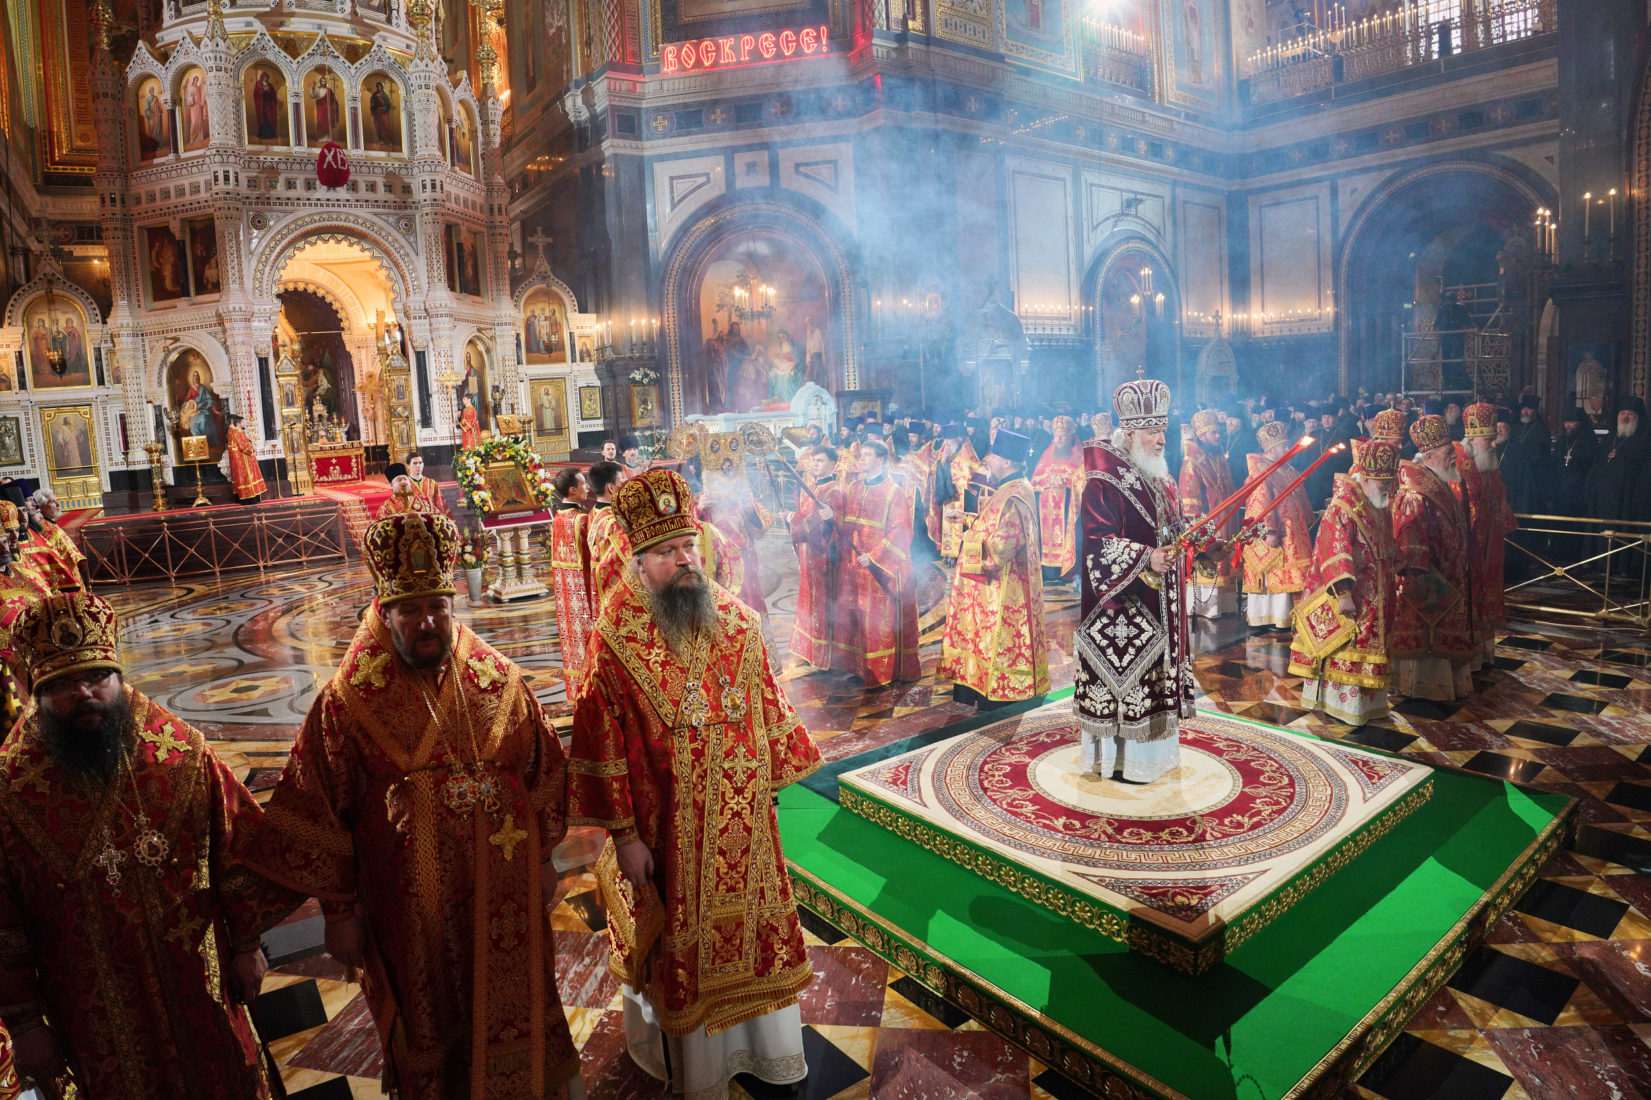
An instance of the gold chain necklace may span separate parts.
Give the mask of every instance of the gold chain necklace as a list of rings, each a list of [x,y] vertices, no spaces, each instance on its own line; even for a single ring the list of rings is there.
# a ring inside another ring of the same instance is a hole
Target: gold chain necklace
[[[132,853],[138,863],[157,871],[165,862],[170,853],[170,842],[150,823],[131,761],[130,747],[123,752],[121,768],[129,781],[138,808],[135,813],[126,805],[119,791],[118,776],[114,794],[118,807],[131,818],[137,833]],[[120,866],[127,856],[115,847],[109,828],[105,826],[101,836],[103,847],[94,862],[104,869],[105,879],[111,887],[118,888],[123,878]]]
[[[460,679],[455,682],[459,700],[459,709],[472,749],[472,760],[467,766],[460,761],[446,735],[429,693],[420,677],[415,682],[449,758],[451,775],[441,786],[441,798],[451,811],[462,816],[470,815],[479,804],[491,814],[497,815],[499,808],[500,785],[495,777],[489,774],[481,762],[479,747],[469,715],[462,704],[462,670],[450,664],[449,673]]]

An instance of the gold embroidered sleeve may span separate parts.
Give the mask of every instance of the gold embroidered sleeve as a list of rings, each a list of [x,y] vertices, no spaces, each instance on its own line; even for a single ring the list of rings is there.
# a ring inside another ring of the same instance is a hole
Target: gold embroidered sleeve
[[[10,862],[14,855],[0,846],[0,1020],[9,1031],[17,1032],[29,1028],[39,1021],[40,1013],[39,995],[24,911]]]
[[[537,699],[524,686],[522,693],[527,713],[524,717],[527,733],[535,742],[533,774],[529,778],[528,786],[529,796],[536,812],[541,832],[541,851],[546,857],[565,834],[567,826],[567,802],[568,762],[559,739],[551,728]]]
[[[625,711],[620,702],[625,689],[626,673],[619,659],[598,632],[585,686],[575,706],[572,745],[567,771],[567,824],[599,827],[609,832],[618,844],[637,838],[636,818],[631,796],[630,779],[622,717]]]
[[[206,769],[207,812],[211,815],[212,877],[233,948],[241,952],[257,946],[262,933],[275,926],[304,900],[305,895],[255,873],[245,863],[245,857],[261,824],[262,811],[245,787],[208,747],[201,757],[201,766]]]
[[[759,674],[761,678],[761,715],[769,748],[771,784],[775,789],[805,778],[821,765],[821,757],[817,747],[773,676],[766,645],[758,644],[762,655]]]
[[[356,897],[356,862],[352,825],[355,810],[349,763],[351,749],[347,732],[348,713],[330,684],[313,703],[247,855],[246,863],[273,881],[326,901],[350,901]]]

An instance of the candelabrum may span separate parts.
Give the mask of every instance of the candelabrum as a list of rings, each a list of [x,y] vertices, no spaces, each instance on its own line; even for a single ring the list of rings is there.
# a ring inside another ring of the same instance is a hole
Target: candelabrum
[[[144,445],[144,450],[149,457],[152,480],[153,503],[151,511],[162,512],[166,510],[164,475],[162,460],[165,448],[160,442],[152,441]]]
[[[653,357],[657,355],[660,323],[658,317],[632,317],[617,323],[610,319],[598,320],[594,335],[594,358],[599,361],[620,357]]]

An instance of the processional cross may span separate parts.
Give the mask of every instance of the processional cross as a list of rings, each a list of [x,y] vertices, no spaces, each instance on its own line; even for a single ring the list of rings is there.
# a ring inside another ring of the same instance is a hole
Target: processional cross
[[[527,238],[528,242],[537,247],[538,261],[541,265],[546,263],[545,248],[554,239],[550,236],[545,234],[542,227],[537,227],[534,232]]]

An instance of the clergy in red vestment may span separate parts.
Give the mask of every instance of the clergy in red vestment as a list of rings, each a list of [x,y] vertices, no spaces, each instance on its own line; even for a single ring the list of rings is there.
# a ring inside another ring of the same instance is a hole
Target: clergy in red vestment
[[[424,476],[424,460],[417,451],[410,451],[406,456],[405,464],[412,490],[429,502],[429,511],[452,515],[443,494],[438,480]]]
[[[57,592],[78,587],[79,577],[53,552],[43,552],[27,558],[23,553],[23,543],[28,533],[20,518],[20,512],[10,499],[0,499],[0,719],[9,730],[22,713],[28,676],[25,654],[19,647],[15,627],[22,613],[32,604]],[[4,486],[9,492],[15,483]]]
[[[481,440],[478,414],[472,396],[466,392],[463,399],[463,409],[460,416],[461,449],[468,450],[476,448]]]
[[[1358,726],[1387,714],[1391,669],[1389,639],[1397,608],[1396,557],[1390,503],[1398,472],[1400,449],[1398,443],[1352,440],[1354,466],[1349,474],[1337,476],[1315,540],[1314,555],[1297,618],[1289,672],[1304,678],[1302,697],[1304,708],[1321,710],[1338,721]]]
[[[939,509],[939,536],[937,543],[942,559],[956,560],[964,533],[978,511],[975,494],[969,491],[970,481],[980,469],[979,455],[964,428],[953,425],[942,432],[954,432],[959,443],[948,458],[943,448],[942,460],[938,465],[931,511]]]
[[[1202,519],[1218,504],[1228,499],[1235,490],[1230,463],[1223,445],[1224,418],[1218,410],[1206,409],[1195,413],[1192,419],[1193,439],[1189,441],[1179,477],[1181,512],[1189,523]],[[1215,619],[1238,613],[1237,585],[1232,570],[1230,553],[1217,549],[1212,555],[1195,563],[1193,573],[1188,582],[1189,613],[1202,618]],[[1228,543],[1237,534],[1241,519],[1236,507],[1213,533],[1218,543]]]
[[[699,499],[699,517],[722,533],[741,558],[741,582],[737,594],[742,602],[760,613],[767,611],[762,595],[759,545],[773,516],[755,500],[746,477],[743,458],[737,471],[733,459],[724,457],[715,490],[702,494]]]
[[[1456,464],[1468,491],[1469,514],[1473,537],[1473,558],[1471,566],[1475,599],[1474,620],[1478,668],[1494,665],[1496,638],[1506,628],[1505,583],[1505,536],[1518,529],[1518,522],[1510,506],[1495,447],[1497,408],[1487,403],[1475,403],[1464,410],[1464,440],[1456,444]]]
[[[384,475],[390,486],[390,496],[379,505],[374,515],[375,521],[394,515],[412,513],[428,513],[432,511],[427,497],[414,491],[406,465],[399,463],[390,463],[385,468]]]
[[[1478,653],[1473,622],[1475,602],[1470,565],[1473,543],[1466,492],[1456,461],[1448,427],[1442,416],[1432,415],[1419,418],[1409,431],[1418,453],[1415,461],[1402,463],[1392,509],[1399,577],[1399,597],[1391,649],[1399,694],[1449,702],[1472,693],[1471,663]]]
[[[36,490],[32,498],[41,522],[40,533],[44,541],[81,581],[81,587],[90,590],[89,573],[86,556],[71,536],[57,524],[63,513],[59,499],[51,489],[43,487]]]
[[[738,549],[716,525],[697,517],[697,503],[693,519],[697,533],[699,554],[702,562],[716,583],[735,592],[740,591],[744,583],[743,558]],[[608,596],[620,587],[625,570],[634,554],[627,534],[616,517],[609,528],[602,557],[593,564],[593,606],[598,613]],[[624,480],[628,482],[638,475],[628,475]]]
[[[834,476],[838,456],[835,448],[821,442],[808,452],[806,464],[813,477],[812,494],[799,493],[798,507],[788,521],[799,564],[799,588],[790,649],[791,655],[821,671],[832,668],[833,648],[844,619],[837,591],[840,556],[846,551],[842,544],[843,519],[846,514],[845,497]]]
[[[261,874],[321,899],[327,949],[339,962],[363,971],[363,989],[383,1051],[385,1089],[403,1100],[512,1100],[582,1093],[575,1050],[557,990],[548,903],[557,879],[551,852],[565,832],[565,756],[520,668],[451,616],[460,533],[450,517],[415,511],[378,521],[367,532],[362,550],[377,590],[338,670],[313,702],[248,858]]]
[[[842,548],[839,554],[837,597],[845,612],[844,630],[834,644],[833,667],[861,677],[867,687],[919,678],[917,607],[910,552],[912,538],[911,512],[906,494],[888,475],[888,449],[882,441],[873,439],[860,444],[859,478],[845,493]]]
[[[758,615],[707,576],[700,560],[689,487],[675,471],[655,468],[624,483],[614,504],[634,551],[619,588],[603,605],[592,635],[588,678],[575,707],[568,802],[570,823],[604,828],[610,836],[596,867],[609,916],[610,968],[620,980],[627,1047],[636,1064],[687,1097],[723,1097],[734,1074],[751,1073],[772,1085],[798,1082],[807,1074],[797,995],[813,979],[789,882],[773,805],[774,792],[819,767],[819,753],[773,677]]]
[[[1039,524],[1031,486],[1024,473],[1031,440],[1007,428],[997,430],[983,464],[995,488],[963,539],[952,579],[942,653],[936,678],[954,681],[953,699],[985,710],[1047,693],[1050,686],[1044,616]]]
[[[1304,488],[1297,488],[1266,517],[1267,536],[1246,544],[1243,553],[1247,619],[1251,627],[1290,628],[1294,601],[1305,585],[1312,554],[1311,527],[1314,515]],[[1257,438],[1265,453],[1248,455],[1250,477],[1255,478],[1289,449],[1289,422],[1269,420],[1258,429]],[[1286,462],[1246,499],[1246,518],[1259,516],[1275,502],[1299,473]]]
[[[592,501],[586,527],[587,557],[591,565],[591,602],[593,615],[600,610],[600,593],[596,580],[596,571],[606,555],[612,535],[619,529],[612,508],[613,496],[624,479],[624,467],[615,460],[600,460],[592,465],[587,472],[588,491]]]
[[[550,537],[552,584],[555,600],[566,697],[570,702],[576,697],[586,665],[586,646],[594,615],[591,597],[591,565],[586,534],[587,517],[583,507],[588,490],[585,474],[575,466],[558,471],[553,483],[557,498],[557,507],[552,520]]]
[[[1084,761],[1098,776],[1142,783],[1155,781],[1179,766],[1178,722],[1193,715],[1193,689],[1181,554],[1172,543],[1181,525],[1175,484],[1163,459],[1171,393],[1161,381],[1140,379],[1120,385],[1114,396],[1119,428],[1110,439],[1085,446],[1086,481],[1080,515],[1081,616],[1073,644],[1076,658],[1074,700],[1081,728]]]
[[[256,998],[265,968],[259,937],[299,904],[303,897],[249,872],[245,859],[262,814],[251,796],[198,733],[125,682],[118,654],[119,622],[106,601],[78,591],[44,598],[28,606],[14,628],[34,699],[0,753],[0,1018],[13,1038],[19,1071],[41,1083],[72,1080],[81,1096],[127,1100],[265,1100],[273,1087],[246,1006]]]
[[[1077,556],[1076,544],[1078,509],[1084,483],[1082,448],[1079,444],[1076,420],[1064,415],[1053,419],[1053,440],[1037,463],[1029,485],[1036,494],[1043,580],[1047,583],[1056,583],[1071,575],[1076,568]]]
[[[254,503],[268,489],[261,472],[255,450],[243,427],[244,417],[237,414],[230,414],[225,447],[229,457],[230,481],[235,497],[243,503]]]

